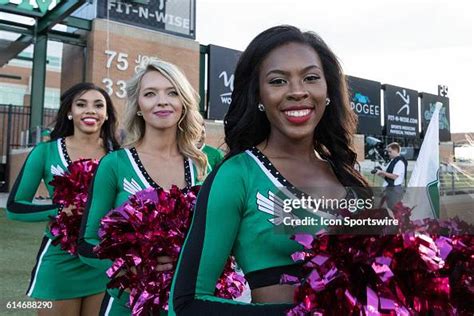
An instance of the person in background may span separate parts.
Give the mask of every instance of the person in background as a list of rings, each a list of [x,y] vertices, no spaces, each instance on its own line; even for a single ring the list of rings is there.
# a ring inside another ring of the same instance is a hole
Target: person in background
[[[384,178],[383,188],[384,186],[384,193],[387,205],[391,210],[399,202],[402,200],[404,193],[404,185],[406,185],[406,177],[407,167],[408,163],[404,157],[400,155],[401,148],[399,144],[395,142],[388,144],[386,149],[389,157],[390,161],[385,170],[377,170],[376,175]]]
[[[115,138],[116,124],[116,113],[111,99],[103,89],[91,83],[79,83],[67,90],[61,97],[61,103],[53,130],[50,135],[52,141],[39,143],[28,156],[17,178],[8,198],[7,207],[8,218],[21,221],[48,221],[59,212],[68,212],[70,207],[62,209],[60,205],[52,204],[34,204],[32,200],[42,180],[43,180],[50,196],[53,196],[54,189],[49,183],[55,175],[62,175],[72,162],[81,159],[99,159],[108,152],[120,148]],[[52,308],[38,309],[38,315],[97,315],[104,294],[107,277],[102,270],[91,267],[81,262],[79,258],[52,244],[52,236],[47,225],[32,273],[27,295],[38,300],[53,301]]]
[[[203,127],[201,136],[197,144],[197,148],[204,152],[208,158],[208,160],[209,166],[211,170],[213,169],[223,160],[224,156],[223,152],[219,149],[209,145],[205,143],[206,137],[206,132],[204,119],[200,118]]]
[[[47,142],[51,140],[51,130],[49,128],[45,128],[41,133],[41,141],[43,142]]]

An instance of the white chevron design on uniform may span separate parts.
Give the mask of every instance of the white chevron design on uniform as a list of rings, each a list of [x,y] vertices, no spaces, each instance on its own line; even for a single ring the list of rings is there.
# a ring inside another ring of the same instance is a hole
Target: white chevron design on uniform
[[[58,176],[62,176],[64,174],[64,170],[62,169],[60,165],[55,165],[57,166],[51,165],[51,174]]]
[[[267,220],[272,224],[277,226],[283,223],[283,218],[288,217],[295,219],[299,217],[291,213],[285,213],[283,210],[283,201],[271,191],[268,191],[268,197],[266,197],[259,192],[257,192],[257,202],[258,210],[259,210],[275,217]]]
[[[134,194],[142,190],[142,189],[139,184],[134,180],[136,179],[131,178],[131,179],[129,182],[125,177],[123,180],[123,184],[124,190],[130,193],[130,194]]]

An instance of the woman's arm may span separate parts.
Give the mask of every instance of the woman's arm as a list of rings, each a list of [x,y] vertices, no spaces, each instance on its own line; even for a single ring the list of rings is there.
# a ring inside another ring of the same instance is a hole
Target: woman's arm
[[[117,164],[115,152],[105,156],[100,162],[97,169],[89,191],[88,200],[83,216],[79,235],[78,250],[80,259],[85,263],[94,267],[105,270],[110,267],[112,262],[109,260],[100,260],[92,250],[100,241],[98,234],[101,219],[111,210],[113,209],[116,196],[117,180],[116,168]]]
[[[206,180],[200,191],[191,227],[181,254],[175,274],[169,304],[170,315],[245,315],[284,314],[290,305],[264,304],[246,304],[227,299],[218,298],[214,296],[216,283],[230,254],[239,230],[241,218],[246,202],[246,169],[244,163],[237,163],[231,159],[212,172]]]
[[[50,216],[55,216],[58,212],[59,205],[55,204],[40,205],[31,203],[44,176],[45,157],[47,157],[47,143],[41,143],[34,148],[28,156],[19,174],[9,195],[7,203],[7,216],[9,219],[23,221],[46,221],[50,220]]]

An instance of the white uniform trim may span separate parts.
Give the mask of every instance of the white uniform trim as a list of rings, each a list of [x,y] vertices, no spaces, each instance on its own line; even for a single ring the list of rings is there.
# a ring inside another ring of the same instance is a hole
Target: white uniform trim
[[[57,146],[60,159],[66,169],[67,169],[68,165],[68,164],[66,160],[62,149],[61,142],[61,138],[58,138],[57,141]]]
[[[147,188],[151,187],[150,183],[146,180],[144,176],[136,163],[129,149],[127,148],[126,147],[125,152],[126,152],[130,162],[135,172],[138,176],[140,180],[146,188]]]
[[[285,185],[281,183],[278,179],[273,176],[270,172],[261,162],[250,150],[246,150],[245,152],[253,159],[265,174],[271,182],[289,198],[293,199],[297,199],[297,197],[287,189]]]
[[[106,310],[104,314],[106,316],[108,316],[112,307],[114,299],[113,297],[110,297],[110,299],[107,306]]]
[[[37,263],[35,274],[31,283],[30,289],[28,290],[27,295],[31,297],[32,293],[34,289],[39,271],[40,268],[42,263],[43,258],[49,248],[50,244],[51,244],[52,240],[48,238],[48,241],[46,245],[41,254]]]
[[[194,163],[192,159],[188,158],[188,164],[190,169],[191,185],[192,186],[196,185],[195,184],[195,178],[194,167]]]

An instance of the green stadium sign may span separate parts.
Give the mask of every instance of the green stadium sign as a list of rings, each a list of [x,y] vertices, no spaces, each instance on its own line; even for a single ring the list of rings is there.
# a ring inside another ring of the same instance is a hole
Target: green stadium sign
[[[0,0],[0,4],[12,4],[17,5],[18,9],[32,12],[33,11],[37,11],[33,5],[32,4],[32,3],[36,3],[40,12],[44,14],[48,11],[50,6],[53,1],[54,0],[21,0],[21,2],[9,0]],[[56,0],[56,5],[60,2],[62,1],[60,0]]]

